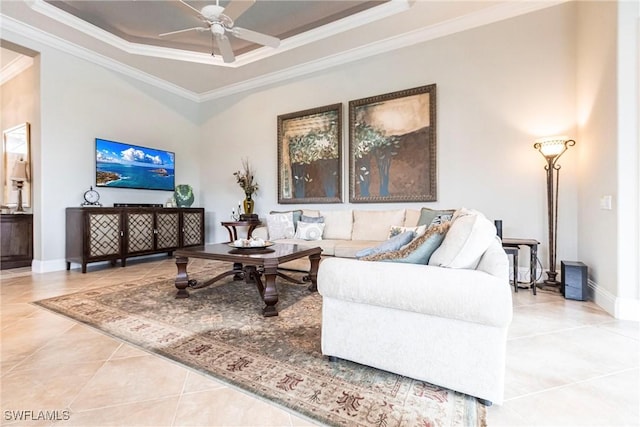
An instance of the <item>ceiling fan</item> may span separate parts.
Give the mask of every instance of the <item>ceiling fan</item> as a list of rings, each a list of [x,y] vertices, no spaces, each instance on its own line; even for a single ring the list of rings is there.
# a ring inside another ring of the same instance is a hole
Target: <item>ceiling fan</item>
[[[280,42],[278,38],[247,29],[235,26],[234,21],[255,3],[256,0],[231,0],[226,7],[221,7],[217,0],[215,5],[206,5],[200,11],[182,0],[177,0],[183,5],[194,11],[203,22],[205,26],[196,27],[159,34],[160,38],[190,31],[205,32],[210,32],[215,40],[225,63],[230,63],[235,61],[235,56],[230,43],[228,36],[229,35],[265,46],[278,47]]]

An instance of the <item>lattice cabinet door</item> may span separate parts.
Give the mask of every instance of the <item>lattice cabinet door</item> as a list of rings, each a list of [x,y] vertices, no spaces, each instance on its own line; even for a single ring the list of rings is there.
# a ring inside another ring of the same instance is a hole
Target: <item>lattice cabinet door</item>
[[[179,211],[173,211],[166,213],[164,212],[156,214],[156,249],[174,249],[179,247]]]
[[[204,245],[204,209],[184,209],[182,212],[182,247],[191,246]]]
[[[149,252],[154,250],[154,212],[126,212],[125,217],[127,232],[126,252],[129,254],[139,252]]]
[[[89,231],[89,258],[100,258],[112,255],[119,255],[121,252],[121,237],[120,212],[114,213],[91,213],[88,215]]]

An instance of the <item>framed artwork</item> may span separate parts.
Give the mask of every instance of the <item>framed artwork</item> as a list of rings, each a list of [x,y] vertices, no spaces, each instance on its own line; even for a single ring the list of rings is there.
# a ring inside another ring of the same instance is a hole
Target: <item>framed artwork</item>
[[[349,102],[349,201],[354,203],[407,202],[429,202],[437,200],[436,115],[436,85],[432,84],[406,90],[355,100]]]
[[[335,104],[278,116],[278,203],[284,204],[305,203],[342,203],[342,104]]]

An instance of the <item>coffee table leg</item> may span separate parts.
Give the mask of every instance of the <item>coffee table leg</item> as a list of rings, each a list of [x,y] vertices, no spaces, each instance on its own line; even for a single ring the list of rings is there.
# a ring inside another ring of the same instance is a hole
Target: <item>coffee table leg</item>
[[[176,257],[177,275],[175,281],[175,285],[178,291],[175,298],[189,298],[189,293],[186,289],[189,283],[187,271],[186,270],[188,262],[188,257]]]
[[[311,266],[310,267],[309,277],[311,282],[308,288],[308,290],[313,292],[317,291],[317,275],[319,264],[321,258],[320,254],[314,254],[309,256]]]
[[[273,267],[266,267],[265,265],[264,274],[265,281],[264,285],[264,289],[262,297],[266,305],[263,310],[263,315],[266,317],[278,316],[278,312],[275,306],[278,301],[278,294],[276,286],[277,266]]]

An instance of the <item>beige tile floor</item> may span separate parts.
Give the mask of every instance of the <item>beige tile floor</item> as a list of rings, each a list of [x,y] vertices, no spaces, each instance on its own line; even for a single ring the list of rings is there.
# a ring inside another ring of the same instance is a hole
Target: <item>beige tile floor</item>
[[[311,425],[309,421],[167,360],[147,353],[76,322],[32,305],[31,301],[153,275],[176,274],[173,260],[164,258],[150,260],[128,261],[128,267],[90,266],[87,275],[77,271],[34,274],[24,269],[3,271],[1,275],[1,425],[154,426],[288,426]],[[640,327],[638,323],[615,320],[591,302],[568,301],[550,291],[539,291],[536,297],[528,291],[522,290],[514,295],[514,319],[509,332],[506,380],[506,400],[504,405],[489,407],[487,423],[491,426],[607,426],[640,425]],[[60,418],[70,415],[68,420],[53,422],[13,420],[11,411],[58,410]]]

